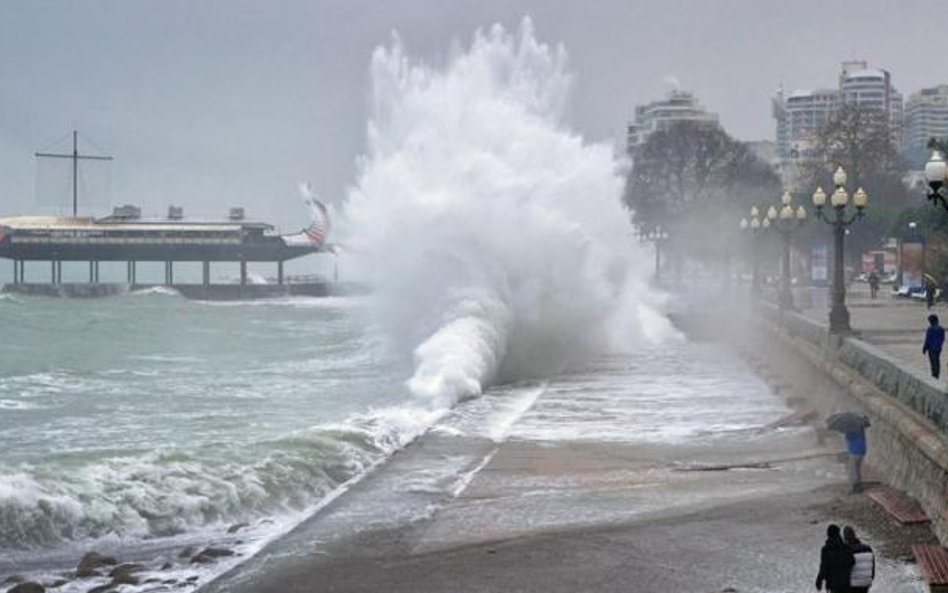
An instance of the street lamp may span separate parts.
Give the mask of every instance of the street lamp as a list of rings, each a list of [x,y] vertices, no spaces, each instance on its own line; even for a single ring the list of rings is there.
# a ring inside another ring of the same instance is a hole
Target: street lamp
[[[760,291],[759,256],[759,249],[757,244],[757,240],[762,231],[770,227],[770,219],[760,216],[760,210],[755,206],[750,207],[750,219],[742,218],[740,222],[740,226],[741,230],[750,233],[752,240],[752,279],[751,290],[753,295],[759,295]]]
[[[767,212],[767,218],[773,222],[772,228],[778,232],[783,239],[783,254],[781,272],[781,284],[778,302],[781,310],[790,310],[794,308],[791,286],[790,260],[792,239],[793,235],[802,227],[806,220],[806,212],[802,205],[794,209],[792,203],[792,197],[789,191],[785,191],[781,199],[781,207],[779,211],[772,205]]]
[[[638,236],[641,241],[647,241],[653,243],[655,250],[655,281],[658,282],[660,276],[661,246],[668,238],[668,233],[659,225],[648,231],[640,230]]]
[[[946,209],[948,209],[948,201],[946,201],[946,194],[944,189],[948,180],[948,167],[941,152],[936,149],[925,166],[925,176],[930,189],[926,198],[936,206],[940,203]]]
[[[834,273],[831,310],[829,314],[830,333],[843,333],[851,331],[849,320],[849,313],[845,305],[844,262],[844,238],[848,226],[863,216],[868,200],[868,194],[860,187],[852,196],[852,204],[855,208],[855,213],[847,219],[846,208],[851,198],[845,188],[847,175],[842,167],[838,167],[833,177],[835,189],[830,198],[831,207],[835,210],[835,217],[831,219],[824,215],[823,209],[826,204],[827,195],[819,186],[812,196],[817,218],[827,223],[833,228],[834,240]]]

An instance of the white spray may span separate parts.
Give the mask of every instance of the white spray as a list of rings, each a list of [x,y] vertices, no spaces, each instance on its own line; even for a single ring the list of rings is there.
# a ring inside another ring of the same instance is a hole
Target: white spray
[[[478,394],[492,382],[547,375],[586,357],[629,343],[661,339],[674,333],[656,309],[657,297],[646,289],[651,259],[633,242],[629,216],[620,203],[623,183],[619,164],[608,145],[587,144],[561,122],[571,82],[564,50],[537,42],[530,20],[525,19],[515,35],[496,25],[487,33],[477,32],[469,49],[457,51],[443,68],[435,69],[409,59],[399,39],[372,55],[373,101],[367,149],[356,185],[350,191],[344,211],[353,250],[369,258],[384,320],[400,344],[414,350],[415,369],[408,386],[441,407]]]

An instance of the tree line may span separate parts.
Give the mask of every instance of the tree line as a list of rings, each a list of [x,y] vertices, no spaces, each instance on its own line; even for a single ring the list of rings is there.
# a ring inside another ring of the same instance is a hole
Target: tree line
[[[863,252],[881,248],[884,238],[903,235],[905,220],[920,213],[914,210],[924,192],[909,187],[905,177],[911,167],[898,152],[898,139],[885,111],[846,104],[835,112],[813,135],[811,154],[779,172],[753,152],[748,144],[732,138],[721,127],[702,122],[682,121],[651,133],[644,142],[630,150],[631,164],[623,197],[636,227],[646,231],[659,227],[666,229],[676,257],[697,261],[725,258],[739,245],[739,220],[747,216],[751,206],[759,206],[762,216],[771,205],[779,207],[784,188],[794,195],[794,206],[804,205],[810,218],[815,217],[810,196],[820,186],[829,194],[834,190],[832,175],[839,165],[848,172],[847,188],[851,193],[862,186],[871,198],[863,220],[852,226],[847,242],[849,262],[857,261]],[[810,223],[795,236],[795,243],[805,251],[819,238],[830,239],[827,225]],[[926,232],[937,215],[918,217]]]

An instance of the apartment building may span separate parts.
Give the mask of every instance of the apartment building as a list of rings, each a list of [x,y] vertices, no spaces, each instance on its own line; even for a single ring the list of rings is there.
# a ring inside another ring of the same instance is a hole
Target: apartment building
[[[906,152],[923,150],[932,137],[943,139],[948,138],[948,84],[943,84],[938,86],[924,89],[910,95],[905,105],[902,149]]]
[[[634,120],[627,125],[627,148],[629,152],[646,140],[650,134],[661,129],[666,129],[674,123],[686,121],[697,122],[715,127],[719,125],[718,115],[708,111],[700,104],[692,93],[680,90],[672,90],[667,95],[665,99],[649,103],[645,105],[636,105]]]

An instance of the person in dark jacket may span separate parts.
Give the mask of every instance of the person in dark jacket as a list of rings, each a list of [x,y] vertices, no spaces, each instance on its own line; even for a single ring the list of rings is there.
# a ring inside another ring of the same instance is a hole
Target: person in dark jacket
[[[871,299],[876,299],[878,292],[880,284],[880,279],[878,275],[874,269],[870,273],[867,279],[868,284],[870,289],[870,295]]]
[[[928,316],[929,326],[926,332],[925,341],[923,345],[923,353],[928,355],[930,363],[932,377],[938,379],[940,375],[940,356],[945,337],[945,329],[939,325],[939,317],[933,314]]]
[[[843,531],[843,539],[854,556],[854,564],[850,576],[850,593],[867,593],[875,577],[875,559],[872,549],[857,538],[854,529],[850,526],[844,526]]]
[[[854,563],[853,553],[841,538],[839,525],[832,524],[827,527],[827,539],[821,550],[820,566],[815,585],[817,590],[821,590],[825,582],[828,593],[850,593],[850,576]]]

